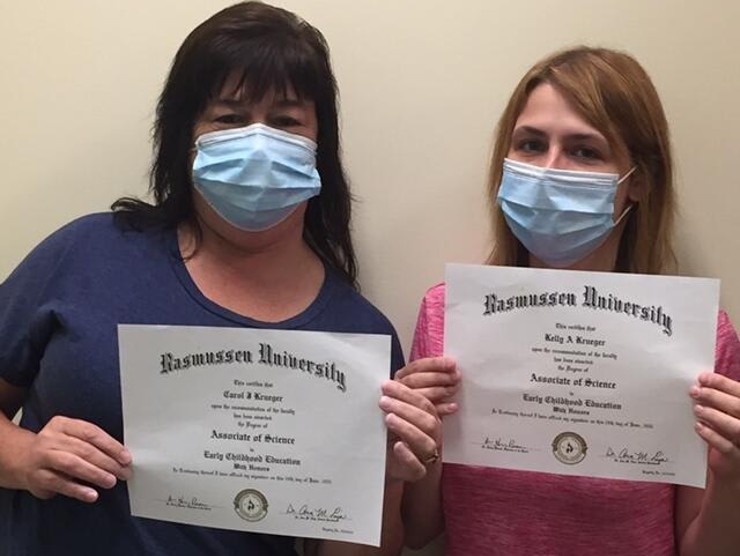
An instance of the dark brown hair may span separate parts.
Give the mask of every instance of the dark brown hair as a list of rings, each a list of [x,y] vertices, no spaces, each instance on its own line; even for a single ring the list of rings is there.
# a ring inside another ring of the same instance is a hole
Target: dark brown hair
[[[317,169],[323,182],[320,194],[309,201],[305,219],[304,239],[326,264],[340,273],[352,286],[357,287],[357,265],[350,233],[351,195],[341,160],[337,107],[338,92],[330,64],[328,45],[320,32],[291,12],[259,2],[250,1],[233,5],[217,13],[194,29],[183,42],[175,57],[158,104],[153,132],[154,158],[150,174],[150,191],[155,199],[153,204],[129,197],[119,199],[112,206],[119,224],[140,228],[144,226],[174,227],[187,220],[198,230],[193,207],[190,157],[194,125],[210,101],[221,93],[228,79],[236,75],[239,89],[251,100],[258,100],[271,91],[284,95],[290,88],[299,98],[314,101],[318,124]]]

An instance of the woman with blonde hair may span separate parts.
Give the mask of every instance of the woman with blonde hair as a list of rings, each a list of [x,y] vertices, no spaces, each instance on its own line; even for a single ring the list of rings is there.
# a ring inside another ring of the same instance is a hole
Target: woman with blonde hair
[[[668,273],[674,268],[672,230],[675,200],[668,126],[657,92],[643,68],[629,55],[607,49],[579,47],[551,55],[529,70],[515,90],[499,122],[490,171],[489,192],[496,243],[487,263],[499,265],[655,274]],[[702,374],[686,397],[695,404],[696,431],[710,449],[706,490],[674,485],[588,478],[441,463],[433,457],[426,478],[407,487],[403,503],[407,545],[421,547],[446,529],[449,555],[650,555],[736,555],[740,546],[740,387],[740,341],[726,314],[719,312],[715,372]],[[443,417],[457,410],[452,398],[461,376],[451,359],[443,357],[444,283],[430,289],[422,302],[409,365],[396,374],[396,379],[425,394]]]

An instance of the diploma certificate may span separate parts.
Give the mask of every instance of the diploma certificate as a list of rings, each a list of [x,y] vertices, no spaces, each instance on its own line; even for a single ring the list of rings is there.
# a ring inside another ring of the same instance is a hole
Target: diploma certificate
[[[709,279],[454,264],[446,267],[445,353],[456,359],[463,376],[458,413],[445,419],[445,462],[574,475],[672,483],[705,487],[707,445],[694,431],[693,403],[687,392],[700,373],[713,370],[720,282]]]
[[[221,528],[300,537],[326,538],[379,546],[385,476],[386,430],[378,402],[381,382],[390,376],[390,336],[300,331],[169,326],[118,325],[125,443],[133,455],[133,477],[128,483],[132,515]]]

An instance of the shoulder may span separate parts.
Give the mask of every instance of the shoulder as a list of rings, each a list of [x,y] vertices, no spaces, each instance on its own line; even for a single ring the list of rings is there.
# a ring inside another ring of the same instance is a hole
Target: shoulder
[[[441,282],[429,288],[426,293],[423,299],[423,303],[429,307],[440,307],[443,311],[445,302],[445,283]]]
[[[139,229],[124,225],[116,218],[116,214],[111,212],[89,214],[71,222],[56,233],[68,243],[84,245],[84,249],[75,250],[76,259],[87,260],[98,258],[108,260],[125,259],[133,263],[142,262],[154,252],[161,252],[163,248],[167,248],[168,242],[171,238],[172,229],[151,227]]]
[[[403,352],[398,335],[391,321],[376,307],[362,295],[337,275],[332,274],[327,276],[330,291],[325,298],[325,306],[319,317],[319,321],[315,322],[322,329],[337,332],[342,332],[391,336],[391,374],[404,365]]]
[[[446,290],[444,282],[431,286],[426,292],[422,300],[418,320],[420,321],[425,320],[427,323],[436,322],[444,323],[445,299]]]
[[[736,331],[728,315],[724,311],[720,311],[718,316],[716,348],[715,351],[715,371],[740,381],[740,340]]]
[[[115,225],[112,213],[95,213],[80,217],[68,223],[52,233],[38,245],[37,250],[53,251],[66,250],[73,246],[84,245],[84,251],[88,251],[99,243],[107,243],[122,236],[123,231]]]
[[[445,283],[440,283],[428,289],[422,300],[417,319],[412,346],[410,360],[414,360],[425,357],[438,356],[443,354],[444,334]]]
[[[396,337],[396,332],[390,320],[372,303],[340,277],[332,272],[326,277],[331,283],[331,302],[327,303],[326,310],[333,319],[344,321],[345,325],[341,328],[350,328],[346,331],[367,333],[390,334]]]
[[[717,329],[718,344],[732,343],[738,341],[738,335],[726,311],[720,310],[718,314]]]
[[[98,236],[102,232],[112,227],[112,218],[110,214],[100,213],[96,213],[77,218],[59,228],[53,232],[40,243],[38,248],[62,248],[83,240]]]
[[[38,282],[53,283],[65,276],[70,276],[78,274],[86,269],[91,271],[117,266],[124,271],[129,270],[131,266],[150,260],[152,252],[162,250],[163,243],[151,233],[124,230],[115,224],[112,213],[95,213],[77,218],[52,233],[38,244],[21,262],[11,274],[9,278],[10,282],[18,281],[23,284],[30,280]]]
[[[87,252],[91,239],[100,236],[99,231],[106,228],[105,215],[95,214],[78,218],[66,224],[49,235],[33,248],[11,275],[11,279],[16,275],[25,273],[30,276],[49,277],[61,268],[69,265],[78,257],[80,252]]]
[[[116,229],[113,220],[113,214],[109,212],[103,213],[93,213],[79,217],[71,221],[52,234],[50,237],[57,236],[72,239],[79,237],[87,237],[96,235],[102,232],[109,232]]]

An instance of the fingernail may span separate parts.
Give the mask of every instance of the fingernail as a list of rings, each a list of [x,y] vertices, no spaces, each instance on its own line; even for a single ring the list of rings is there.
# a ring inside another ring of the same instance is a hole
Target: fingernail
[[[438,411],[439,415],[444,416],[449,415],[455,412],[457,408],[455,404],[451,403],[446,403],[438,405]]]
[[[106,476],[101,480],[100,484],[96,484],[96,486],[100,486],[101,488],[110,489],[114,488],[118,482],[118,478],[116,474],[106,474]]]
[[[699,398],[701,393],[701,388],[695,385],[693,385],[690,389],[689,393],[691,397],[695,398]]]
[[[128,449],[125,448],[120,452],[119,457],[119,463],[120,463],[125,466],[130,464],[132,461],[132,456]]]
[[[700,415],[702,415],[704,412],[704,407],[700,405],[696,405],[695,407],[694,405],[694,410],[695,414]]]
[[[391,399],[388,397],[384,395],[383,397],[382,395],[379,401],[379,405],[382,409],[387,410],[389,410],[391,406]]]
[[[90,488],[86,488],[83,492],[83,496],[87,502],[95,502],[98,498],[98,494],[95,490]]]

